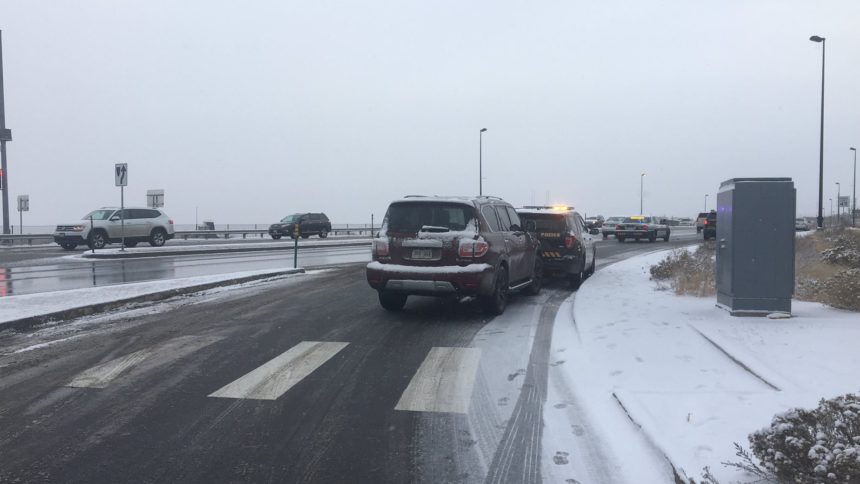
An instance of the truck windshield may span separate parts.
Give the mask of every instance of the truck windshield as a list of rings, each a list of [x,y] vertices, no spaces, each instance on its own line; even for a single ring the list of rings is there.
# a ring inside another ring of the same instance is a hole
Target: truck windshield
[[[399,232],[417,232],[426,226],[431,227],[443,227],[453,231],[463,231],[474,217],[474,209],[467,205],[452,203],[405,202],[392,204],[389,208],[386,218],[388,230]]]

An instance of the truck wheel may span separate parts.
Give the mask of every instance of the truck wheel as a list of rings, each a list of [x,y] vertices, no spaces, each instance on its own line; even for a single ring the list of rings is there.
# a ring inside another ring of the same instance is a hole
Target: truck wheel
[[[492,294],[482,297],[481,301],[484,311],[492,315],[499,315],[503,313],[506,307],[509,291],[507,270],[503,265],[497,270],[494,285],[494,290]]]
[[[399,311],[403,309],[409,295],[381,290],[378,292],[380,305],[388,311]]]
[[[319,235],[320,238],[327,238],[329,230],[325,228],[323,228]]]
[[[270,234],[271,238],[275,240],[279,240],[282,236],[281,234]]]
[[[160,228],[155,228],[151,233],[149,240],[149,244],[154,247],[160,247],[164,245],[166,241],[166,232]]]
[[[107,243],[107,238],[105,232],[101,230],[96,230],[91,233],[88,239],[88,246],[92,249],[103,249]]]

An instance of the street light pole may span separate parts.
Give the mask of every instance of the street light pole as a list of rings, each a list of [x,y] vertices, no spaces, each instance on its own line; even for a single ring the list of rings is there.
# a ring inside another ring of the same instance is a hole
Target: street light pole
[[[830,211],[831,229],[833,226],[833,209],[832,198],[829,198],[830,207]]]
[[[852,195],[852,226],[856,226],[856,219],[855,221],[856,213],[856,160],[857,162],[856,151],[857,151],[855,147],[851,147],[850,150],[854,152],[854,167]]]
[[[826,39],[818,36],[811,36],[810,41],[822,43],[822,70],[821,93],[820,136],[820,155],[819,178],[819,200],[817,224],[819,229],[823,228],[823,148],[824,126],[824,91],[825,69],[825,57]]]
[[[645,173],[642,173],[640,177],[640,209],[639,214],[642,215],[644,210],[643,208],[644,192],[644,179]]]
[[[705,194],[705,201],[704,208],[704,212],[707,212],[707,206],[708,194]]]
[[[6,149],[6,142],[11,140],[11,131],[6,129],[5,120],[4,90],[3,83],[2,43],[2,31],[0,31],[0,176],[2,176],[2,199],[3,208],[2,212],[3,234],[10,234],[9,207],[9,190],[7,162]]]
[[[482,137],[483,133],[487,131],[487,128],[482,128],[479,132],[479,196],[482,196]]]

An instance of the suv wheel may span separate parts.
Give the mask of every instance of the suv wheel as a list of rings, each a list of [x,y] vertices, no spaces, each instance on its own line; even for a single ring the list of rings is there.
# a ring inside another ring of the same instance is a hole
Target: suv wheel
[[[88,246],[92,249],[103,249],[107,243],[106,234],[101,230],[97,230],[92,232],[88,238]]]
[[[485,311],[492,315],[499,315],[503,313],[506,307],[509,291],[507,270],[504,266],[500,266],[496,273],[493,293],[482,298],[482,305]]]
[[[648,237],[648,241],[652,243],[656,241],[657,237],[657,232],[655,231],[653,232],[651,232]]]
[[[569,283],[571,288],[575,290],[579,288],[585,278],[585,271],[583,267],[578,273],[572,274],[569,275]],[[582,265],[584,266],[584,261]]]
[[[407,300],[408,295],[404,294],[381,290],[378,293],[380,303],[383,308],[389,311],[399,311],[403,309]]]
[[[77,246],[77,244],[72,242],[66,242],[61,244],[61,247],[66,250],[74,250]]]
[[[594,273],[596,269],[596,248],[593,252],[593,257],[591,266],[585,273],[586,278],[589,277],[594,274]]]
[[[543,275],[542,259],[538,256],[536,256],[534,271],[531,282],[527,288],[526,287],[525,293],[529,295],[538,295],[542,289]]]
[[[279,240],[282,236],[281,234],[271,234],[271,238],[275,240]]]
[[[327,238],[329,230],[325,228],[323,228],[320,233],[319,236],[321,238]]]
[[[152,231],[149,240],[150,245],[154,247],[160,247],[164,245],[166,241],[166,232],[162,228],[157,228]]]

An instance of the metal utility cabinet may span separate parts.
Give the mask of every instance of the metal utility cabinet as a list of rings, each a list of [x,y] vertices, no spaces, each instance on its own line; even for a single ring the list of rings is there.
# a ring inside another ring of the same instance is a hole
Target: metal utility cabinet
[[[765,316],[770,313],[779,312],[790,313],[794,284],[795,222],[796,192],[791,178],[735,178],[723,182],[717,196],[716,267],[717,305],[726,309],[734,316]]]

